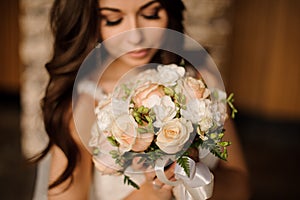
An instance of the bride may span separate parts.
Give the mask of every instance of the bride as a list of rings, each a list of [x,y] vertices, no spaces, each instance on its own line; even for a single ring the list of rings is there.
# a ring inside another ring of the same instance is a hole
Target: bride
[[[180,60],[178,56],[155,48],[144,48],[126,53],[114,59],[103,73],[99,82],[96,77],[91,76],[90,82],[86,82],[76,99],[75,106],[72,110],[72,92],[75,79],[81,65],[86,57],[98,42],[106,41],[123,32],[140,28],[167,28],[183,33],[184,29],[182,24],[184,7],[182,0],[59,0],[55,0],[51,12],[51,25],[54,36],[54,50],[52,59],[46,65],[50,79],[42,105],[45,127],[50,140],[46,149],[37,157],[37,161],[50,154],[49,167],[39,167],[44,173],[38,177],[37,195],[35,199],[42,199],[42,195],[52,200],[69,199],[75,200],[94,199],[146,199],[174,199],[173,187],[162,183],[152,172],[143,174],[140,180],[141,186],[139,190],[134,190],[124,184],[119,176],[103,176],[95,168],[92,156],[83,143],[83,139],[78,136],[81,132],[90,133],[96,119],[93,113],[86,112],[86,103],[93,99],[93,94],[87,88],[96,83],[99,90],[97,98],[101,98],[101,95],[111,93],[118,80],[127,72],[134,67],[153,62],[166,64],[173,63],[179,64]],[[233,141],[228,150],[228,161],[219,161],[209,154],[200,161],[210,166],[215,178],[213,199],[245,199],[249,197],[247,177],[247,171],[239,142],[232,123],[228,120],[225,125],[226,131],[226,140]],[[114,52],[120,48],[120,43],[125,44],[133,48],[138,48],[148,43],[147,34],[141,31],[135,31],[111,45],[115,48],[108,49],[109,54],[113,57]],[[174,179],[174,165],[165,171],[168,178]],[[41,190],[43,184],[49,185],[48,191]],[[80,118],[74,124],[74,114]],[[160,186],[153,188],[153,184]]]

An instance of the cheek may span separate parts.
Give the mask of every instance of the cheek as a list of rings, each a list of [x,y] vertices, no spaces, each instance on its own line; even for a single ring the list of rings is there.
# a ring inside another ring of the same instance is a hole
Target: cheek
[[[121,30],[117,30],[119,29],[115,27],[115,28],[108,27],[104,25],[99,26],[101,27],[100,30],[101,37],[103,41],[108,39],[112,37],[118,33],[120,33]]]
[[[117,37],[117,34],[118,34],[123,31],[116,27],[112,28],[112,27],[101,26],[100,32],[102,41],[105,46],[106,50],[110,53],[109,54],[115,57],[119,57],[117,56],[121,55],[120,48],[115,48],[118,47],[122,42],[122,37]],[[114,37],[115,35],[116,37]]]
[[[126,22],[125,24],[124,21],[126,20],[123,20],[120,24],[113,26],[107,26],[105,21],[100,22],[100,34],[103,41],[107,39],[109,39],[120,34],[121,33],[127,30]]]
[[[160,14],[160,18],[159,22],[158,27],[163,28],[167,28],[168,22],[168,16],[166,10],[162,10]]]
[[[161,22],[159,27],[164,28],[169,28],[167,27],[168,23],[168,18],[167,13],[164,9],[161,14]]]

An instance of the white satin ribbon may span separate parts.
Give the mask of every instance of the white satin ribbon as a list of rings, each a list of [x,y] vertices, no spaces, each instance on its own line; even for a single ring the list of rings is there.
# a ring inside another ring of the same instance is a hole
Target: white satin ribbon
[[[180,165],[176,164],[174,173],[177,180],[173,181],[168,180],[164,172],[164,168],[167,163],[170,159],[174,161],[174,156],[165,156],[165,157],[156,161],[155,169],[156,175],[160,181],[166,184],[173,186],[178,186],[181,192],[181,197],[184,197],[185,200],[202,200],[207,199],[211,197],[213,192],[213,186],[214,178],[212,174],[207,166],[200,162],[196,163],[191,159],[187,157],[189,162],[190,168],[190,177],[188,177],[185,171]]]

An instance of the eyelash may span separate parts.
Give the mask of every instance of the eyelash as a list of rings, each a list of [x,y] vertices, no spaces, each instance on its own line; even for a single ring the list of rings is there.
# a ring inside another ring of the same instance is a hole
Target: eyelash
[[[106,19],[104,20],[106,20],[106,24],[104,25],[109,26],[114,26],[120,24],[123,19],[124,18],[121,18],[115,21],[110,21]]]
[[[159,6],[157,9],[156,7],[154,14],[152,15],[142,15],[144,14],[140,15],[146,19],[151,20],[161,19],[160,18],[158,14],[160,9],[161,9]],[[122,22],[123,18],[121,18],[115,21],[110,21],[106,19],[104,20],[106,21],[105,25],[108,26],[114,26],[120,24]]]
[[[156,7],[154,14],[152,15],[141,15],[146,19],[153,20],[157,19],[161,19],[160,18],[158,14],[161,8],[159,6],[157,9]]]

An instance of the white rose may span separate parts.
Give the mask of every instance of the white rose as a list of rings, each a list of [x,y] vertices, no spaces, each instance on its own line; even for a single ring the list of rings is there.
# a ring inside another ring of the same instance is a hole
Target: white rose
[[[156,120],[153,124],[154,126],[159,128],[160,127],[166,122],[169,121],[175,117],[177,112],[177,108],[171,98],[172,97],[167,96],[163,96],[160,100],[160,101],[159,105],[155,105],[153,108],[156,118]]]
[[[125,115],[118,116],[115,120],[112,125],[112,131],[111,129],[112,134],[120,145],[120,147],[119,145],[120,151],[126,152],[131,150],[134,144],[137,137],[137,133],[136,129],[137,127],[137,123],[136,123],[131,115],[123,114]]]
[[[118,151],[118,148],[112,145],[111,144],[107,139],[107,137],[103,134],[99,133],[96,126],[93,126],[92,131],[92,136],[98,136],[90,140],[90,144],[89,145],[93,147],[97,147],[100,151],[98,154],[93,156],[93,159],[96,169],[103,174],[117,174],[118,172],[121,168],[121,166],[115,163],[115,159],[113,159],[111,154],[109,153],[112,151]]]
[[[193,127],[191,122],[181,118],[181,119],[176,118],[171,121],[168,122],[163,125],[158,133],[157,139],[156,143],[159,148],[166,153],[170,154],[174,154],[180,151],[188,140],[190,136],[190,134],[193,130]]]
[[[217,102],[219,103],[215,103],[211,106],[212,108],[213,118],[217,125],[219,126],[224,125],[226,118],[227,118],[226,105],[225,103]]]
[[[111,110],[111,104],[109,104],[109,105],[101,109],[98,109],[96,113],[97,119],[97,124],[100,132],[106,131],[110,130],[112,124],[113,118],[113,116]]]
[[[212,98],[213,102],[211,106],[211,110],[215,123],[219,126],[224,125],[225,121],[227,117],[227,113],[226,109],[227,107],[226,101],[227,95],[224,91],[217,89],[213,89],[212,96]]]
[[[189,101],[186,106],[186,109],[181,109],[181,114],[185,119],[189,120],[193,123],[197,123],[204,117],[209,113],[210,107],[210,100],[206,99],[194,99],[190,101]]]
[[[103,174],[117,174],[120,172],[117,172],[123,168],[118,164],[116,164],[115,160],[110,153],[110,151],[117,151],[117,147],[112,146],[106,138],[104,138],[100,140],[99,146],[100,152],[96,155],[93,156],[93,161],[95,166],[97,170]]]
[[[226,92],[225,92],[221,90],[216,88],[211,88],[213,89],[209,89],[211,90],[211,94],[213,94],[211,96],[213,101],[217,101],[221,102],[222,101],[226,101],[227,96]]]
[[[185,72],[185,69],[174,64],[170,64],[172,65],[160,65],[157,67],[159,76],[159,83],[164,85],[167,86],[172,86],[176,85],[176,81],[184,76]]]
[[[97,123],[94,123],[91,129],[91,137],[89,141],[89,146],[92,147],[98,147],[99,143],[100,136],[100,132],[99,132],[97,127]]]
[[[130,99],[129,99],[124,100],[116,98],[112,98],[112,114],[115,116],[113,117],[118,116],[129,114],[129,108],[128,110],[130,103]]]
[[[211,115],[208,114],[202,118],[199,122],[198,124],[200,125],[200,130],[204,132],[207,132],[213,125],[213,120]]]
[[[154,106],[159,104],[158,102],[162,101],[161,100],[161,99],[158,95],[154,95],[152,96],[151,96],[147,99],[145,100],[144,105],[145,107],[149,108],[153,108]]]
[[[158,74],[157,70],[153,69],[150,69],[143,71],[140,73],[138,73],[135,79],[138,80],[136,84],[139,87],[148,83],[154,83],[158,82]]]

